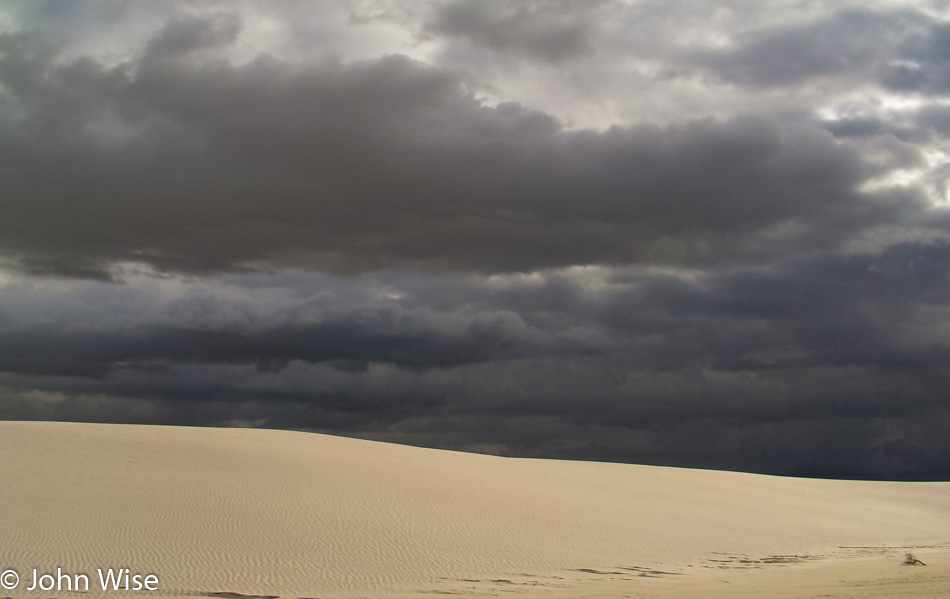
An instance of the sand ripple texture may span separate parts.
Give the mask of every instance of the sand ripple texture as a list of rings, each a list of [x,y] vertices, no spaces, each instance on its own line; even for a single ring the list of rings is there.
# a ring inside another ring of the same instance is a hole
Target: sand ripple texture
[[[793,554],[849,545],[946,543],[950,538],[950,485],[942,483],[878,483],[806,480],[720,472],[617,464],[499,458],[288,431],[0,421],[0,569],[13,568],[26,577],[34,568],[94,574],[97,567],[123,567],[160,576],[160,591],[147,596],[204,595],[223,592],[288,597],[360,597],[431,588],[440,581],[525,576],[551,577],[580,570],[659,564],[672,569],[690,567],[721,551],[763,555]],[[32,594],[19,589],[0,593],[18,597],[79,597],[68,592]],[[95,582],[86,596],[143,596],[97,591]]]

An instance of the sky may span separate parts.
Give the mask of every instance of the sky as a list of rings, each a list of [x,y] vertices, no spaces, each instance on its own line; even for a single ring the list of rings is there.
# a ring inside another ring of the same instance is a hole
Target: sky
[[[0,2],[0,419],[283,428],[509,456],[602,460],[820,477],[950,480],[950,34],[950,1],[643,0],[197,1],[47,1]]]

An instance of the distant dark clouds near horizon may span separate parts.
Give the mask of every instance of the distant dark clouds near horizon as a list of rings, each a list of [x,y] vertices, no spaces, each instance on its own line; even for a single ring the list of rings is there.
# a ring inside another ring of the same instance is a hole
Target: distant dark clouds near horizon
[[[21,2],[0,9],[0,418],[290,428],[505,455],[622,461],[811,476],[950,480],[950,143],[950,8],[942,2],[629,2],[503,1],[379,2]]]

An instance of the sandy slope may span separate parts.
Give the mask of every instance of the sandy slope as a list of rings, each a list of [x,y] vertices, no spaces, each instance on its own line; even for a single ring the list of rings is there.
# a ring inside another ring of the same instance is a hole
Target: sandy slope
[[[950,581],[940,564],[950,559],[950,483],[872,483],[791,479],[732,473],[613,464],[513,459],[415,448],[320,435],[279,431],[53,423],[0,422],[0,571],[11,567],[21,574],[21,587],[0,594],[16,597],[79,597],[64,590],[26,592],[33,571],[87,573],[92,581],[89,596],[134,596],[146,593],[99,592],[96,568],[124,568],[160,577],[159,595],[198,595],[219,592],[300,597],[412,596],[430,591],[483,595],[510,590],[557,596],[685,596],[695,590],[701,596],[726,574],[769,584],[766,574],[844,562],[880,571],[881,564],[898,565],[905,546],[925,546],[916,553],[936,556],[939,563],[898,572],[927,572],[937,586]]]

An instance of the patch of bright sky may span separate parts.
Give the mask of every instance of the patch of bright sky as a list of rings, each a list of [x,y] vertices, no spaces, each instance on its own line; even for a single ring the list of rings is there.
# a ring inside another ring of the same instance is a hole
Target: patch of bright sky
[[[886,175],[869,180],[860,186],[859,190],[865,192],[872,192],[891,187],[904,187],[917,185],[923,182],[929,170],[925,168],[916,168],[914,169],[896,169],[889,171]],[[942,203],[938,198],[932,198],[936,204],[938,200]]]
[[[950,148],[930,147],[920,149],[925,164],[916,168],[905,168],[893,169],[883,176],[870,180],[860,187],[860,191],[871,192],[892,187],[907,187],[914,186],[922,191],[935,207],[945,207],[950,206],[950,196],[948,196],[948,179],[947,172],[950,165]]]
[[[878,93],[872,95],[871,90],[861,90],[842,97],[836,98],[834,102],[820,107],[815,111],[819,118],[829,121],[879,117],[897,125],[926,106],[950,106],[950,99],[915,95]],[[866,192],[878,191],[890,187],[918,186],[936,206],[947,206],[949,202],[945,178],[940,173],[950,165],[950,147],[938,145],[916,145],[924,160],[922,165],[912,168],[899,168],[891,170],[884,175],[866,182],[860,189]]]
[[[614,291],[628,290],[635,285],[638,276],[668,276],[691,282],[699,281],[704,275],[703,271],[677,266],[637,265],[620,267],[596,265],[579,265],[561,268],[541,270],[523,273],[506,273],[472,278],[472,283],[494,290],[502,290],[522,288],[540,288],[553,279],[568,279],[589,294],[595,296]]]
[[[950,207],[950,146],[945,146],[941,148],[929,148],[922,151],[923,155],[928,167],[925,174],[923,182],[928,194],[937,206],[944,207]]]

